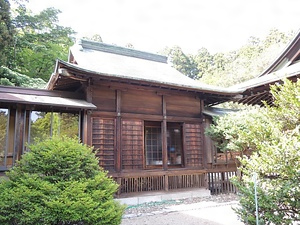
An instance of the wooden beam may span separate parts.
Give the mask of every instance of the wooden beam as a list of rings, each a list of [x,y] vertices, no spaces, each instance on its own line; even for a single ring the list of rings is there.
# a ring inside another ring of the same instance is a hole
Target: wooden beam
[[[186,151],[187,151],[186,136],[186,125],[187,124],[183,123],[182,132],[183,132],[182,136],[183,148],[183,162],[185,168],[187,165],[187,156]]]
[[[162,121],[163,119],[163,115],[154,115],[148,114],[130,113],[126,113],[122,112],[121,114],[122,118],[133,119],[139,119],[149,121]],[[195,122],[199,123],[203,120],[199,117],[195,118],[195,117],[173,116],[167,116],[168,123],[169,122]],[[92,115],[93,116],[112,117],[117,117],[117,112],[99,111],[91,111]]]
[[[201,174],[205,173],[208,171],[199,168],[191,169],[183,168],[180,168],[176,169],[169,169],[168,171],[158,170],[128,170],[130,171],[124,170],[119,173],[115,172],[111,172],[107,175],[114,177],[124,177],[122,178],[137,177],[155,176],[174,175],[182,175]],[[230,170],[234,171],[234,169],[230,169],[227,171],[232,171]],[[226,171],[228,170],[224,169],[224,171]],[[214,170],[209,170],[212,171],[216,171]]]
[[[121,92],[120,90],[116,90],[116,112],[117,116],[116,123],[116,163],[115,167],[117,172],[120,172],[122,167],[121,164],[122,161],[121,156],[122,158],[121,150],[122,152],[121,143],[122,140],[121,135]]]

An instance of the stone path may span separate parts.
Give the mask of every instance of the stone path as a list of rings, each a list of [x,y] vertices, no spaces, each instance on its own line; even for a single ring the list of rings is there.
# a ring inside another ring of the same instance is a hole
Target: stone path
[[[173,204],[172,201],[170,204],[166,203],[164,205],[149,207],[147,209],[147,205],[142,205],[132,210],[128,209],[122,220],[121,225],[190,225],[197,225],[201,224],[206,225],[243,225],[238,219],[232,208],[238,206],[238,202],[236,200],[232,200],[229,195],[229,201],[224,200],[220,202],[221,201],[214,201],[214,199],[198,199],[198,202],[191,203],[185,201]]]

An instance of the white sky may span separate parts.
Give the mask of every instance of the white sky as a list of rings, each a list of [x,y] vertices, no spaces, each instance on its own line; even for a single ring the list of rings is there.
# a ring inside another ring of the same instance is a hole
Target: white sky
[[[263,37],[273,28],[277,28],[284,32],[292,30],[297,31],[300,27],[300,0],[29,0],[29,4],[28,8],[35,12],[52,6],[62,11],[59,17],[61,25],[72,27],[78,34],[78,36],[91,36],[94,34],[99,34],[105,43],[113,44],[124,46],[129,43],[133,44],[135,49],[152,52],[156,53],[167,46],[171,47],[177,45],[181,47],[185,53],[191,53],[195,54],[200,47],[205,47],[212,53],[230,51],[238,48],[245,44],[250,36]]]

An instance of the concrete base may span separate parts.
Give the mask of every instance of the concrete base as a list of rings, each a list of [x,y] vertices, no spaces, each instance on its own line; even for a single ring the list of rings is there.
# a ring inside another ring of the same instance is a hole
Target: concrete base
[[[172,200],[177,200],[191,198],[201,197],[205,197],[210,196],[210,191],[204,188],[198,188],[196,189],[188,189],[174,190],[166,192],[165,191],[155,192],[148,192],[136,193],[124,196],[124,195],[119,198],[115,199],[118,201],[123,204],[130,205],[137,205],[145,203],[154,202],[158,202]]]

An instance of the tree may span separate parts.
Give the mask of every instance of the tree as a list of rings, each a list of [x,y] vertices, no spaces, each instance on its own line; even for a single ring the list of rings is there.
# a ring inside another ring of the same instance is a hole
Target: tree
[[[3,161],[4,157],[3,157],[5,152],[6,146],[7,128],[8,114],[8,110],[6,109],[1,109],[0,107],[0,166],[3,165],[4,159]]]
[[[194,57],[190,55],[186,55],[179,46],[175,46],[171,48],[165,48],[162,52],[162,54],[167,55],[173,67],[183,74],[193,79],[197,79],[198,77],[199,72]]]
[[[8,49],[12,46],[13,40],[13,29],[11,19],[10,9],[10,5],[8,1],[6,0],[0,0],[0,12],[1,10],[0,17],[0,66],[4,65],[6,62],[6,56]]]
[[[206,48],[202,48],[200,49],[199,49],[195,57],[195,61],[197,65],[197,68],[199,72],[198,77],[199,78],[203,77],[205,74],[211,72],[210,70],[211,70],[213,62],[213,57]]]
[[[277,30],[271,30],[269,34],[262,40],[255,37],[250,37],[247,43],[237,50],[226,53],[217,53],[209,57],[209,63],[202,62],[207,60],[209,55],[202,51],[200,51],[201,54],[198,53],[198,70],[203,73],[199,76],[201,81],[208,84],[227,87],[240,83],[258,76],[274,59],[282,50],[294,35],[291,33],[284,33]]]
[[[30,146],[30,152],[26,153],[15,167],[7,173],[8,179],[2,179],[0,183],[0,223],[4,225],[16,224],[17,225],[34,225],[38,224],[53,225],[75,224],[96,225],[106,225],[120,224],[124,207],[114,200],[113,196],[117,189],[117,185],[111,178],[107,177],[107,173],[98,167],[98,161],[93,153],[91,148],[81,144],[76,139],[64,138],[52,138]]]
[[[18,86],[34,88],[44,88],[46,84],[46,82],[40,78],[30,78],[30,77],[13,71],[6,67],[2,66],[1,68],[0,66],[0,85],[13,86]]]
[[[212,54],[205,48],[200,48],[196,55],[191,55],[185,54],[179,46],[175,46],[171,48],[166,47],[161,53],[169,57],[169,59],[173,67],[185,75],[198,80],[204,83],[217,86],[228,87],[245,81],[254,78],[264,71],[267,67],[282,50],[294,35],[294,32],[283,33],[276,29],[272,29],[267,36],[263,39],[251,36],[246,44],[234,51],[224,53],[220,52]]]
[[[51,112],[47,113],[43,112],[34,112],[34,115],[31,120],[30,133],[30,143],[34,143],[34,142],[43,140],[51,136],[65,136],[74,138],[78,136],[78,123],[79,119],[78,114],[66,113],[61,113]]]
[[[237,151],[241,152],[256,151],[255,139],[261,139],[268,138],[270,132],[268,129],[268,122],[266,117],[262,109],[256,108],[249,108],[243,110],[220,117],[214,118],[214,123],[210,127],[206,129],[205,133],[210,136],[215,143],[216,147],[222,151]],[[255,132],[254,137],[249,138],[249,132]],[[264,129],[262,133],[262,129]]]
[[[68,51],[69,48],[73,43],[71,36],[74,32],[71,28],[65,27],[58,25],[58,16],[59,10],[52,8],[45,9],[38,14],[34,15],[23,6],[19,6],[16,10],[17,14],[12,20],[15,32],[14,39],[14,46],[10,48],[10,50],[7,55],[8,59],[6,66],[10,69],[19,73],[27,75],[33,78],[41,78],[46,81],[49,79],[54,67],[56,58],[67,59]]]
[[[255,224],[256,220],[255,213],[254,190],[254,186],[252,178],[254,173],[258,174],[258,192],[259,218],[260,224],[291,224],[300,222],[300,189],[299,185],[300,177],[300,116],[299,112],[300,108],[300,101],[299,97],[300,89],[300,80],[294,83],[290,81],[285,80],[283,85],[277,84],[271,88],[275,107],[266,106],[265,108],[259,109],[254,113],[241,112],[233,115],[229,115],[216,121],[216,125],[211,128],[208,132],[222,149],[237,151],[251,150],[253,154],[240,158],[242,178],[237,178],[233,181],[237,186],[239,191],[241,208],[235,209],[242,221],[247,224]]]

